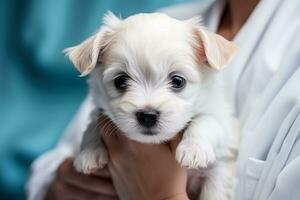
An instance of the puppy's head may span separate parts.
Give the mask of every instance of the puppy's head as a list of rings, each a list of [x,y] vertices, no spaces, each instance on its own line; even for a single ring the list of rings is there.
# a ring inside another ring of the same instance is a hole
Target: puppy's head
[[[196,113],[197,108],[201,102],[201,96],[205,95],[205,87],[202,87],[207,72],[216,73],[224,68],[237,48],[234,44],[215,34],[209,32],[199,25],[197,17],[183,22],[159,13],[134,15],[124,20],[119,19],[110,12],[104,17],[104,24],[98,32],[79,45],[66,50],[68,56],[83,76],[92,72],[102,83],[109,98],[109,107],[113,120],[122,131],[130,138],[141,142],[158,143],[170,139],[178,132],[183,129]]]

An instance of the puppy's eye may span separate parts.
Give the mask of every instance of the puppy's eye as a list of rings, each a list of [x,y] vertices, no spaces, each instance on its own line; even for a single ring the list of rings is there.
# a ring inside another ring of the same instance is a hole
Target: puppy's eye
[[[124,92],[128,87],[129,86],[128,81],[130,77],[129,76],[125,74],[122,74],[118,76],[114,79],[114,84],[116,88],[116,89],[122,92]]]
[[[186,80],[182,77],[177,75],[175,75],[171,77],[171,81],[170,82],[172,89],[177,91],[182,89],[184,88],[186,84]]]

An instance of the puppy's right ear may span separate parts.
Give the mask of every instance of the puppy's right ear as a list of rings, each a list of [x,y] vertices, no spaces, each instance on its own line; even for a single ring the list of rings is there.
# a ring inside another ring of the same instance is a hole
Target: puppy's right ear
[[[98,61],[106,47],[110,44],[111,40],[116,28],[121,21],[122,20],[115,16],[112,12],[108,12],[103,19],[103,25],[97,33],[90,37],[80,44],[76,46],[65,49],[63,52],[67,55],[81,75],[82,76],[88,75],[95,67]]]
[[[196,34],[199,39],[198,40],[198,50],[201,62],[205,62],[209,65],[208,66],[218,71],[220,71],[224,69],[227,65],[230,60],[233,56],[239,49],[239,48],[236,44],[232,42],[227,40],[221,36],[206,30],[202,27],[198,27],[196,30]]]

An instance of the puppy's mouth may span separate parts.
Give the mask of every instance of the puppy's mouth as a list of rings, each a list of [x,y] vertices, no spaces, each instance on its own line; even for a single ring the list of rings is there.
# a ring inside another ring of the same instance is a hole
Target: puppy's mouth
[[[149,130],[145,130],[141,132],[143,133],[141,134],[149,136],[157,135],[159,133],[157,131]]]

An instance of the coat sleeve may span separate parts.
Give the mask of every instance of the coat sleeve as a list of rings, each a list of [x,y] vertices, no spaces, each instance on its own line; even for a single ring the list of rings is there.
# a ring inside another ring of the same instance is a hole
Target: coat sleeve
[[[300,167],[300,155],[293,160],[286,166],[285,167],[278,176],[277,179],[274,190],[269,198],[269,200],[281,200],[283,199],[296,200],[300,199],[300,189],[299,191],[300,185],[300,175],[299,171]],[[300,148],[300,141],[298,141],[294,149],[295,151],[297,150],[299,155]]]
[[[35,160],[31,167],[31,173],[26,186],[27,196],[27,200],[39,200],[44,199],[45,194],[48,186],[54,178],[56,170],[58,167],[66,158],[74,156],[79,150],[82,135],[89,121],[89,114],[93,107],[92,102],[90,97],[87,97],[83,103],[61,139],[58,144],[55,148],[45,153]]]

